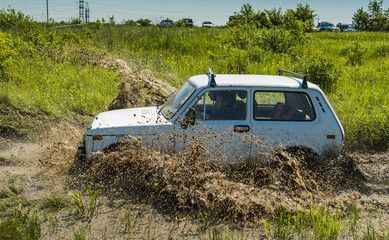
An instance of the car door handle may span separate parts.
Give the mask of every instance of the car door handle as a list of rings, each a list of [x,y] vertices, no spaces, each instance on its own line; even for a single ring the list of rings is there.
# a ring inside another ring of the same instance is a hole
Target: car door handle
[[[248,132],[250,131],[250,127],[247,125],[235,125],[234,128],[234,132]]]

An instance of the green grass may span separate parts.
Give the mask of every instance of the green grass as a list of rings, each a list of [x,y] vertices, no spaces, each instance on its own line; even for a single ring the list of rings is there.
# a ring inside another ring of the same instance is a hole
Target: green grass
[[[268,50],[266,39],[260,33],[266,30],[254,30],[248,29],[248,34],[243,31],[227,29],[183,29],[179,28],[163,29],[154,27],[144,28],[125,26],[110,27],[97,30],[91,29],[94,37],[92,41],[98,46],[102,46],[108,51],[124,59],[139,62],[147,66],[169,81],[173,85],[178,86],[191,76],[198,74],[204,74],[208,65],[217,73],[277,74],[277,69],[282,68],[308,74],[309,81],[316,83],[325,90],[341,121],[344,126],[346,134],[346,143],[348,147],[372,147],[384,149],[389,145],[389,133],[387,115],[389,108],[388,88],[389,76],[387,75],[389,63],[389,33],[366,32],[346,33],[335,32],[331,33],[324,32],[307,34],[301,41],[280,52]],[[265,36],[278,39],[281,43],[292,33],[270,32]],[[166,73],[173,74],[177,78],[170,79],[166,77]]]
[[[15,209],[11,216],[7,219],[0,222],[0,238],[5,239],[28,239],[39,240],[41,233],[41,224],[36,212],[31,213],[30,207],[25,212],[19,209]]]
[[[0,103],[22,112],[41,113],[58,118],[68,117],[70,114],[93,115],[105,109],[117,94],[117,74],[109,69],[104,69],[95,65],[98,60],[106,56],[114,56],[149,68],[160,78],[175,86],[179,86],[190,76],[205,73],[208,65],[217,73],[277,74],[277,69],[282,68],[307,74],[310,81],[319,85],[327,94],[345,128],[346,134],[346,143],[348,147],[377,147],[384,150],[389,144],[389,135],[387,115],[389,109],[388,89],[389,33],[369,32],[344,33],[338,32],[298,33],[282,29],[256,29],[251,27],[202,29],[145,27],[103,24],[100,28],[95,24],[74,28],[46,29],[44,24],[27,24],[28,20],[19,22],[20,28],[8,24],[8,34],[2,35],[4,49],[9,49],[2,54],[8,59],[2,61],[3,75],[0,79]],[[13,44],[9,44],[9,38]]]
[[[70,112],[86,115],[93,115],[104,109],[116,96],[118,83],[113,80],[118,76],[112,71],[98,67],[77,65],[66,62],[59,64],[54,62],[49,59],[40,59],[39,58],[23,59],[12,64],[9,70],[12,74],[7,82],[0,82],[0,99],[2,99],[2,104],[7,104],[15,107],[32,111],[40,111],[50,115],[59,117],[65,115]]]
[[[45,197],[42,201],[40,205],[40,209],[48,209],[52,211],[57,211],[62,209],[70,205],[69,202],[60,196],[56,195],[50,195],[52,196]]]

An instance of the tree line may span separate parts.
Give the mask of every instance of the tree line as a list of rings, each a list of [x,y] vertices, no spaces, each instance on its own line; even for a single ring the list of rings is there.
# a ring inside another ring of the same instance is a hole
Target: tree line
[[[353,24],[356,29],[360,30],[381,31],[389,31],[389,9],[385,10],[383,8],[383,0],[370,0],[368,6],[368,11],[365,11],[362,7],[355,12],[353,16]]]

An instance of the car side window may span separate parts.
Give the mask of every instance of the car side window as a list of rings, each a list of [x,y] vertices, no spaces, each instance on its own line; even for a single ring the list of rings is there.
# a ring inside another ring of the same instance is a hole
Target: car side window
[[[246,120],[247,104],[247,91],[243,90],[220,90],[218,91],[207,91],[197,102],[194,106],[196,114],[196,119],[209,120]]]
[[[253,111],[253,115],[255,120],[263,120],[286,121],[311,121],[315,119],[315,112],[311,101],[309,97],[306,93],[302,92],[276,91],[256,91],[254,94]]]

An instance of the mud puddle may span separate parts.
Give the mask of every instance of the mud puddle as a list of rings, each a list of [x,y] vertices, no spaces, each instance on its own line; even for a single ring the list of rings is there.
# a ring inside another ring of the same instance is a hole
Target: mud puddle
[[[70,186],[82,188],[89,185],[112,193],[135,197],[149,203],[153,204],[163,212],[172,212],[183,211],[195,213],[200,212],[208,217],[238,222],[258,222],[265,217],[273,216],[279,207],[284,207],[293,211],[312,205],[333,203],[336,208],[345,210],[354,200],[371,191],[365,176],[352,158],[345,154],[336,159],[319,159],[314,155],[302,150],[275,153],[268,162],[252,161],[246,163],[230,165],[219,165],[202,157],[203,148],[199,145],[195,145],[190,149],[180,154],[166,154],[155,151],[147,151],[139,139],[113,152],[96,154],[82,162],[78,160],[70,170]]]

